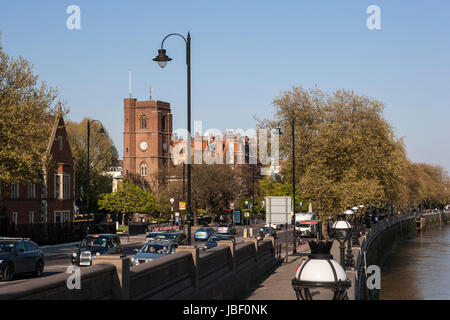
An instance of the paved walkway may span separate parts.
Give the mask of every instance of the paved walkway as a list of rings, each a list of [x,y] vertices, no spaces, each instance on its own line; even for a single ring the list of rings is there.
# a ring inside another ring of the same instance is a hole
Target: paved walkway
[[[290,254],[288,258],[288,264],[284,263],[275,270],[272,274],[256,287],[252,293],[247,296],[247,300],[297,300],[295,292],[292,287],[291,280],[295,277],[296,269],[303,259],[306,259],[310,251],[309,246],[307,242],[297,247],[297,254]],[[354,300],[354,295],[355,271],[347,271],[347,277],[352,281],[352,286],[348,291],[349,300]],[[338,241],[334,241],[331,253],[336,261],[340,263],[339,245]],[[321,292],[321,299],[332,299],[332,294],[328,289],[327,292]],[[360,248],[353,248],[354,260],[356,258]],[[311,291],[313,298],[314,300],[314,292]]]

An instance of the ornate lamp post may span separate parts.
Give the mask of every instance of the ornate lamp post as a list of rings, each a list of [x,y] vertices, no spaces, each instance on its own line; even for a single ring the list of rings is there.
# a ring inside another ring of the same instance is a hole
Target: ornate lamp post
[[[354,259],[353,261],[352,245],[351,236],[349,236],[348,239],[347,244],[347,252],[345,260],[345,264],[348,269],[353,269],[355,264]],[[345,214],[347,218],[347,221],[352,220],[352,216],[354,216],[355,212],[349,209],[345,211]]]
[[[86,194],[87,206],[87,210],[88,216],[90,212],[89,209],[90,187],[90,127],[91,123],[98,122],[101,126],[100,130],[99,131],[100,134],[105,134],[105,131],[102,123],[98,120],[88,120],[87,123],[87,183]]]
[[[166,55],[166,51],[163,47],[165,40],[171,36],[176,36],[180,37],[185,41],[186,47],[187,80],[187,129],[188,133],[187,142],[187,206],[188,228],[188,244],[191,245],[191,223],[190,219],[191,211],[191,74],[190,76],[191,64],[190,58],[191,40],[190,33],[188,33],[187,38],[179,34],[175,33],[171,33],[165,37],[162,41],[161,45],[161,49],[158,50],[158,55],[152,60],[157,62],[162,69],[168,64],[166,63],[172,60],[172,59]]]
[[[359,239],[359,224],[358,210],[362,207],[360,206],[354,206],[352,209],[354,213],[353,218],[353,225],[352,242],[352,246],[358,247],[360,246]]]
[[[347,279],[345,269],[335,261],[330,253],[333,241],[322,242],[308,241],[311,251],[308,259],[298,266],[295,277],[292,281],[292,285],[298,300],[313,300],[312,295],[310,290],[322,288],[321,292],[325,293],[331,290],[333,300],[348,300],[347,289],[351,287],[351,281]],[[329,298],[326,294],[323,296],[317,296],[318,300]]]
[[[365,206],[361,204],[359,207],[360,209],[359,226],[360,226],[359,232],[362,232],[363,236],[365,233],[365,227],[363,221],[365,210],[366,209]]]
[[[340,261],[341,265],[345,270],[345,247],[346,249],[345,243],[349,238],[351,234],[351,226],[349,222],[345,220],[345,215],[342,214],[338,216],[338,220],[334,222],[331,229],[333,233],[333,237],[340,243]]]

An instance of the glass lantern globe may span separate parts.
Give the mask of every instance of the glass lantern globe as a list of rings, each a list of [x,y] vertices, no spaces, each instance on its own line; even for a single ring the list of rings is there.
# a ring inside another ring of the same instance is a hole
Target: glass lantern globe
[[[164,49],[159,49],[158,51],[158,55],[152,60],[157,62],[161,68],[163,68],[168,64],[166,63],[172,60],[172,59],[166,55],[166,50]]]
[[[297,268],[295,277],[292,281],[292,285],[298,300],[313,300],[313,296],[315,300],[348,300],[347,289],[351,287],[351,281],[348,279],[345,271],[339,263],[334,260],[330,252],[334,241],[321,241],[317,242],[313,241],[308,241],[311,251],[307,260],[301,263]]]
[[[350,223],[346,221],[344,216],[340,215],[338,220],[333,223],[332,228],[333,234],[335,238],[339,241],[347,241],[350,236],[352,227]]]

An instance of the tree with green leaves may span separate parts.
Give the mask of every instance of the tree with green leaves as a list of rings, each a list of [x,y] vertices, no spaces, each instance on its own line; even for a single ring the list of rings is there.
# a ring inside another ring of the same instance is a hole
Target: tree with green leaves
[[[0,176],[0,181],[5,183],[32,182],[39,182],[41,174],[44,168],[49,166],[51,162],[50,157],[46,157],[46,153],[49,139],[57,109],[56,103],[57,99],[57,90],[46,86],[44,82],[38,83],[38,76],[33,73],[32,65],[21,56],[15,59],[8,56],[0,45]]]
[[[306,90],[300,87],[293,87],[292,89],[281,94],[273,102],[276,108],[275,120],[265,120],[260,122],[260,127],[274,128],[281,122],[282,132],[290,132],[290,124],[294,119],[296,159],[296,187],[300,192],[302,198],[313,203],[314,210],[320,214],[335,214],[355,205],[371,203],[394,203],[399,197],[404,180],[404,173],[407,163],[405,150],[402,140],[395,137],[392,126],[383,118],[383,104],[377,100],[346,90],[337,90],[330,94],[317,89]],[[280,135],[281,173],[284,183],[289,184],[291,180],[292,143],[290,134]]]
[[[118,153],[113,141],[104,127],[104,133],[100,133],[101,126],[97,121],[90,124],[91,129],[90,136],[90,202],[89,212],[95,212],[98,208],[97,204],[100,194],[112,192],[112,178],[103,174],[109,167],[117,165],[118,159]],[[75,195],[77,199],[81,198],[86,199],[87,173],[87,122],[92,119],[85,118],[79,123],[71,121],[66,121],[66,128],[75,164],[75,181],[77,182],[75,188]]]
[[[129,181],[126,180],[118,186],[118,190],[115,192],[100,195],[98,202],[99,209],[108,211],[121,213],[126,216],[131,220],[134,213],[153,213],[157,208],[156,199],[150,192],[143,190],[140,186],[136,185]]]

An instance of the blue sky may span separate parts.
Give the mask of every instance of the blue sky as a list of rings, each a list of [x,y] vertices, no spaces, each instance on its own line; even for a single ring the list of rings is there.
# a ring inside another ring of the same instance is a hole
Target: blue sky
[[[450,118],[450,1],[397,1],[364,0],[330,1],[303,0],[289,1],[214,0],[166,1],[91,1],[83,0],[23,1],[19,0],[0,3],[0,24],[2,46],[10,56],[21,55],[33,63],[35,72],[51,86],[56,86],[70,107],[69,119],[79,121],[85,117],[101,120],[105,124],[122,156],[123,98],[128,97],[128,71],[132,71],[133,96],[141,100],[148,98],[148,85],[154,88],[153,97],[171,103],[174,116],[174,128],[186,127],[186,89],[184,44],[181,39],[171,38],[164,45],[173,60],[164,70],[152,61],[164,35],[174,32],[185,34],[190,30],[192,38],[192,120],[203,120],[203,129],[251,128],[255,126],[253,114],[259,118],[270,117],[273,113],[272,98],[295,84],[308,88],[316,86],[327,91],[345,88],[379,99],[386,104],[385,116],[395,126],[397,135],[405,138],[409,158],[414,161],[440,164],[450,170],[449,126]],[[69,30],[66,26],[66,7],[74,4],[81,8],[81,30]],[[368,30],[366,7],[374,4],[381,8],[381,30]]]

